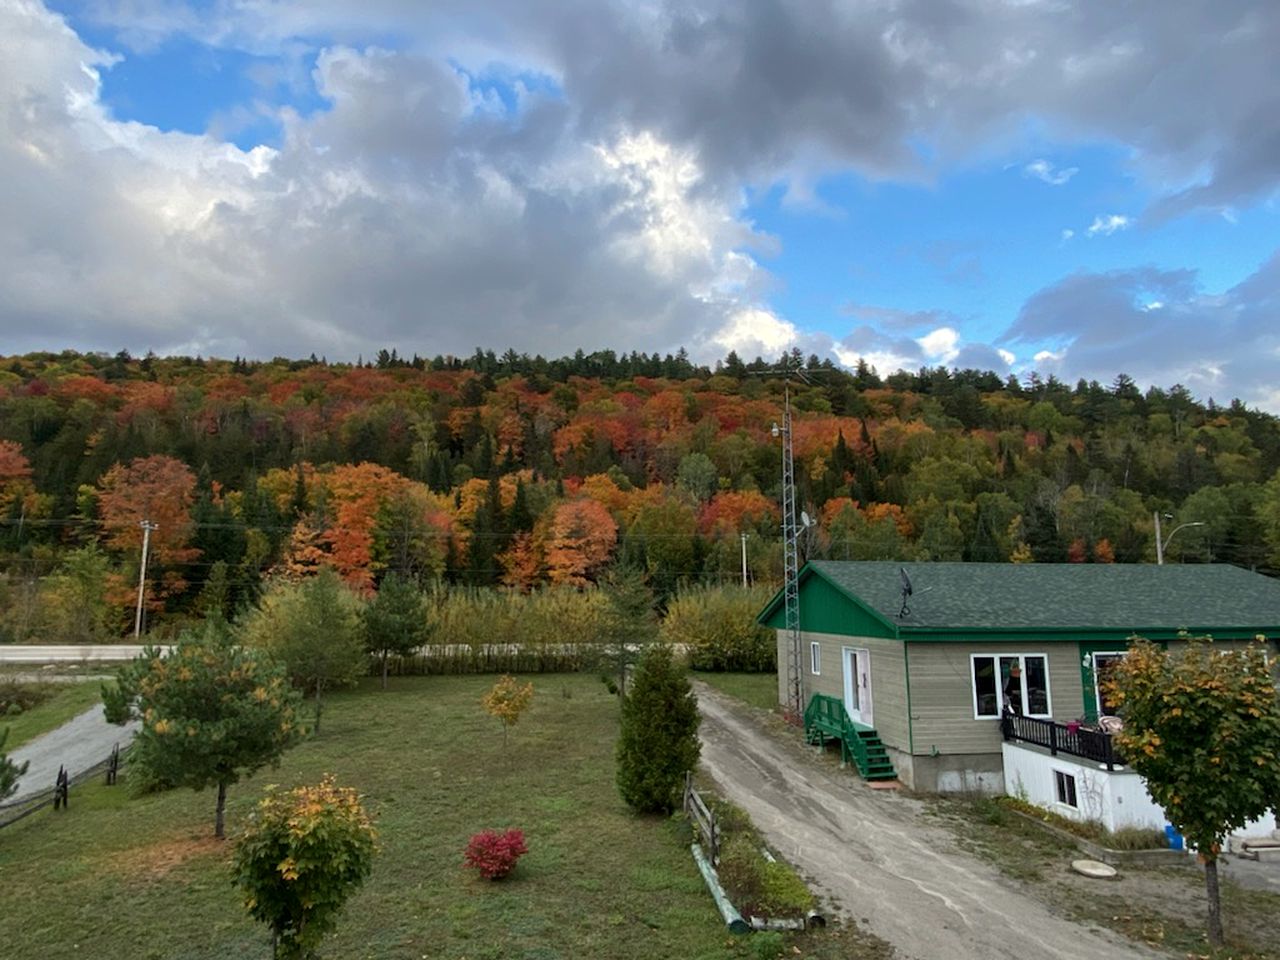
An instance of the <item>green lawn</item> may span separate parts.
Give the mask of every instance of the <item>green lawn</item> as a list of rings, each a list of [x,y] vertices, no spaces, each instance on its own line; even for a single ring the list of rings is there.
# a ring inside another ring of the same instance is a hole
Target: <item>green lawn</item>
[[[56,727],[101,701],[102,680],[93,680],[70,683],[50,684],[57,689],[50,698],[37,706],[18,715],[0,717],[0,729],[9,728],[5,749],[9,751]]]
[[[690,675],[725,693],[752,705],[770,711],[778,708],[778,679],[776,673],[726,673],[694,671]]]
[[[233,835],[267,782],[289,785],[318,780],[325,771],[362,790],[377,818],[382,848],[371,879],[350,903],[325,956],[333,958],[711,958],[752,956],[751,943],[728,936],[689,854],[684,828],[675,821],[634,817],[615,794],[613,760],[617,704],[596,679],[577,676],[537,676],[535,701],[503,747],[499,723],[483,713],[478,701],[495,677],[393,677],[390,692],[379,692],[375,680],[327,702],[323,734],[291,750],[281,767],[230,790],[228,828]],[[125,788],[91,785],[72,792],[70,812],[45,811],[0,832],[0,875],[5,893],[0,918],[0,943],[5,957],[249,958],[270,956],[266,932],[247,920],[228,878],[228,845],[211,841],[214,794],[184,790],[132,799]],[[466,838],[483,828],[523,827],[531,850],[508,881],[487,884],[461,868]],[[845,956],[835,935],[814,945],[822,956]]]

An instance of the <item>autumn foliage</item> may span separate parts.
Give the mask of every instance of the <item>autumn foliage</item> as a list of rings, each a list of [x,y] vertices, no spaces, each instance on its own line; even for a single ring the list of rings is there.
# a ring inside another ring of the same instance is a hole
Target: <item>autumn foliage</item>
[[[285,791],[269,788],[236,846],[233,879],[244,895],[244,906],[253,918],[266,924],[273,935],[274,955],[282,960],[309,959],[336,924],[340,910],[352,893],[371,874],[377,841],[376,831],[355,789],[338,786],[331,774],[316,785]]]
[[[593,581],[610,559],[617,540],[617,524],[606,508],[595,500],[580,498],[562,504],[555,509],[545,535],[545,566],[550,583],[585,586]]]
[[[501,721],[505,747],[508,727],[515,725],[532,702],[534,691],[532,682],[521,685],[511,675],[504,675],[484,696],[481,702],[487,712]]]

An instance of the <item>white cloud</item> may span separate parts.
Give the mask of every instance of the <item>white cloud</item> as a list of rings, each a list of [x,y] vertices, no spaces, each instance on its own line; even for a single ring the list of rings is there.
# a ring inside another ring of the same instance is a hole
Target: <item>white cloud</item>
[[[1069,228],[1066,228],[1061,231],[1060,237],[1063,243],[1070,240],[1075,236],[1075,231]]]
[[[759,308],[744,308],[734,312],[720,329],[716,330],[709,338],[720,357],[731,350],[748,359],[758,356],[769,357],[777,356],[794,345],[799,338],[799,332],[794,324],[778,317],[768,310]]]
[[[1065,185],[1078,171],[1078,167],[1056,168],[1048,161],[1043,159],[1036,159],[1026,165],[1023,169],[1024,175],[1038,179],[1050,185],[1057,186]]]
[[[934,330],[916,340],[928,360],[934,363],[947,364],[957,356],[960,339],[960,334],[954,328],[944,326]]]
[[[1085,232],[1091,237],[1101,235],[1108,236],[1127,228],[1131,225],[1131,220],[1127,215],[1112,214],[1097,216]]]
[[[998,347],[997,352],[1004,361],[1007,366],[1011,366],[1016,363],[1017,358],[1014,353],[1005,349],[999,348]]]

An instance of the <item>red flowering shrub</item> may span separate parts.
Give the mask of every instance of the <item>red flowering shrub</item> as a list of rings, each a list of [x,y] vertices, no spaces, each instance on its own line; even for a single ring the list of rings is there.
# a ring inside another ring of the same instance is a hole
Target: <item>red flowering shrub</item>
[[[506,876],[515,868],[518,858],[528,852],[523,832],[518,829],[511,829],[501,833],[493,830],[485,830],[471,837],[465,852],[466,865],[477,869],[485,879],[496,880]]]

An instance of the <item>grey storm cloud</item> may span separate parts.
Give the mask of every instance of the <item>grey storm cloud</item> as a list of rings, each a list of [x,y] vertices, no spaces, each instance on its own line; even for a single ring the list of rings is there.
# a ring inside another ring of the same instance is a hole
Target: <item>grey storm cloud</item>
[[[1007,342],[1057,342],[1060,346],[1037,365],[1065,379],[1107,379],[1122,371],[1145,383],[1181,383],[1202,397],[1215,396],[1220,400],[1236,396],[1266,409],[1280,410],[1280,394],[1274,372],[1280,368],[1280,255],[1275,255],[1248,278],[1222,295],[1207,295],[1197,287],[1194,272],[1145,269],[1072,275],[1030,297],[1006,336]]]

